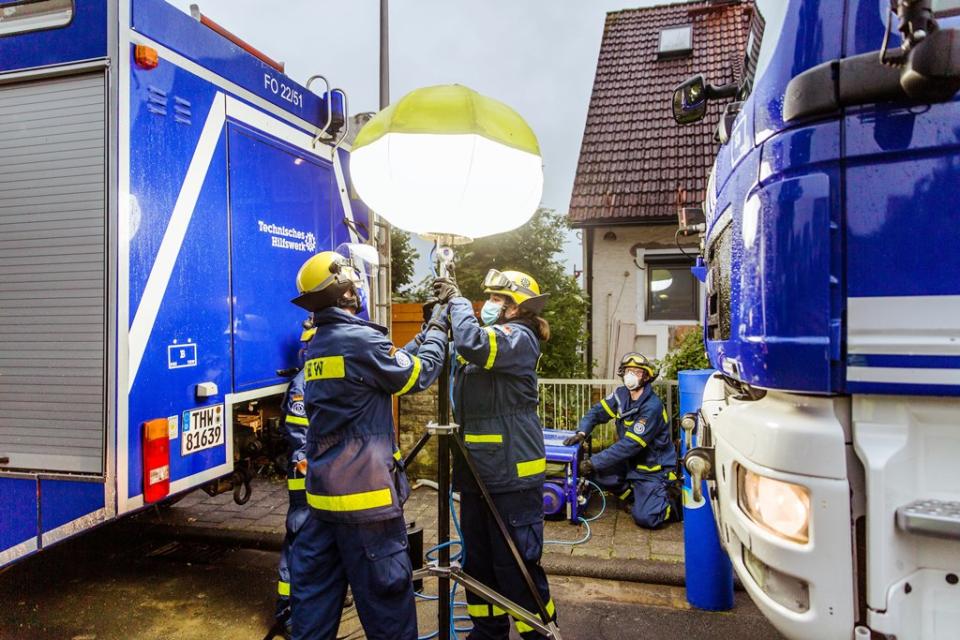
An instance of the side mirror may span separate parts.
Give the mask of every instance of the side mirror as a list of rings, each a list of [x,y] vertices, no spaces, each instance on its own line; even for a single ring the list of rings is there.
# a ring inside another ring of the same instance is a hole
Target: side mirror
[[[673,115],[676,122],[682,125],[701,121],[705,115],[707,104],[707,90],[705,78],[701,73],[688,79],[676,88],[673,95]]]
[[[945,102],[951,100],[960,88],[960,29],[941,29],[930,34],[910,51],[905,68],[901,71],[900,82],[902,89],[910,98],[923,102]]]

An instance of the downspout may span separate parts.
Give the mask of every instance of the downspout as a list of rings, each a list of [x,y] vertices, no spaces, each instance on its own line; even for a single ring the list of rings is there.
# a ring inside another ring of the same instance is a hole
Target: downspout
[[[586,293],[588,301],[588,311],[586,315],[586,329],[588,338],[586,348],[586,370],[589,376],[593,376],[593,341],[594,325],[593,316],[595,307],[593,296],[593,264],[594,230],[592,227],[586,227],[584,241],[583,245],[584,249],[584,262],[585,284]]]

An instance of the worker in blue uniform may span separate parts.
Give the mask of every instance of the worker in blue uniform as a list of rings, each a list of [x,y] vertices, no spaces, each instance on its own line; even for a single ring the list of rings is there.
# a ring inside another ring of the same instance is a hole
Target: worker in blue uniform
[[[302,364],[306,346],[317,330],[311,325],[304,329],[300,338],[303,347],[300,351],[301,369],[293,376],[284,396],[282,407],[282,429],[287,445],[287,470],[288,508],[286,519],[286,531],[281,552],[279,565],[278,596],[276,611],[276,617],[283,627],[286,634],[290,635],[290,564],[293,541],[309,515],[309,509],[306,498],[305,479],[307,466],[306,455],[306,447],[308,424],[304,402],[304,375]]]
[[[633,495],[632,516],[638,525],[645,528],[656,528],[669,521],[679,519],[681,513],[673,489],[676,482],[677,453],[672,439],[665,408],[650,384],[657,376],[657,369],[646,357],[638,353],[628,353],[622,358],[617,372],[624,384],[591,408],[580,421],[577,433],[564,441],[564,445],[575,445],[587,439],[597,425],[616,420],[618,442],[581,463],[580,470],[585,475],[595,475],[594,480],[600,486],[616,493],[624,500]]]
[[[454,414],[461,438],[524,560],[552,620],[556,620],[555,606],[551,599],[546,575],[540,564],[543,547],[543,488],[546,465],[542,426],[537,413],[538,399],[537,363],[540,357],[540,341],[549,339],[549,324],[540,316],[548,295],[541,295],[538,283],[530,276],[522,272],[490,270],[484,281],[484,292],[490,295],[481,312],[482,325],[477,319],[472,306],[450,279],[437,279],[433,291],[441,303],[448,302],[456,360],[453,372]],[[506,543],[456,447],[452,480],[461,493],[461,520],[466,573],[532,612],[539,610]],[[468,591],[468,612],[474,625],[468,640],[506,640],[510,633],[508,613]],[[516,620],[516,627],[524,639],[541,637],[531,626]]]
[[[291,569],[292,632],[296,640],[334,640],[339,626],[345,592],[349,583],[366,637],[372,640],[416,640],[417,628],[411,564],[402,507],[410,491],[394,436],[391,396],[420,391],[435,382],[441,370],[449,326],[442,308],[436,310],[415,353],[397,349],[387,340],[385,328],[357,317],[363,284],[358,267],[336,252],[323,252],[309,259],[298,272],[296,304],[312,312],[316,332],[307,349],[304,371],[306,415],[308,419],[306,497],[311,512],[294,540]]]

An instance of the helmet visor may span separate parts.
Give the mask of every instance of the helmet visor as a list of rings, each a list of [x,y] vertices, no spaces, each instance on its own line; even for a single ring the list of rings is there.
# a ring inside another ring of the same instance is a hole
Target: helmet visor
[[[511,290],[513,284],[509,278],[499,271],[495,269],[490,269],[487,273],[484,279],[483,286],[486,289],[492,289]]]
[[[370,299],[370,284],[378,274],[380,261],[377,249],[373,245],[357,243],[343,243],[334,250],[346,259],[347,264],[341,266],[340,273],[350,278],[354,285],[356,295],[359,302],[358,314],[365,319],[369,319]]]

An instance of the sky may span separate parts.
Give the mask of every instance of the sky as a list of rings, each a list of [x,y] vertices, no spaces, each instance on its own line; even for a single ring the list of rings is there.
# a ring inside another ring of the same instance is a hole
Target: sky
[[[606,11],[668,3],[663,0],[394,0],[389,9],[391,101],[416,88],[438,84],[461,84],[510,105],[526,119],[538,137],[544,161],[545,184],[542,205],[565,214],[568,209],[605,20]],[[275,59],[286,62],[286,74],[301,83],[317,72],[348,93],[350,114],[379,110],[379,0],[284,0],[268,2],[261,0],[198,0],[202,12]],[[571,232],[563,255],[570,269],[582,269],[582,256],[578,234]],[[426,260],[422,256],[416,270],[418,279],[427,274]],[[192,0],[167,0],[187,12]]]

